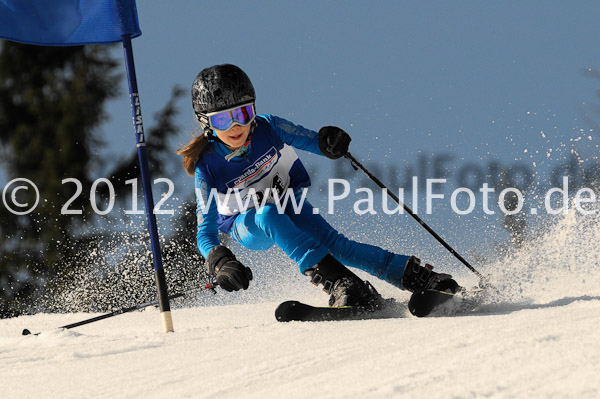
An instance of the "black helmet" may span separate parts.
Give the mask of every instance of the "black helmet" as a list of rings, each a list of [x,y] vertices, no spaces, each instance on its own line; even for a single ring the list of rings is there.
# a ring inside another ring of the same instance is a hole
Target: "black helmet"
[[[191,91],[193,107],[197,117],[202,122],[201,115],[234,107],[238,105],[247,104],[255,101],[256,97],[254,88],[248,76],[237,66],[229,64],[217,65],[202,70],[194,80]]]

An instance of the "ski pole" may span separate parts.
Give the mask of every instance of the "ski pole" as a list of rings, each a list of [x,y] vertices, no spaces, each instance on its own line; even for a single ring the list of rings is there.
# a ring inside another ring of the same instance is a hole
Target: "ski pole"
[[[112,312],[77,322],[58,327],[60,329],[69,329],[91,323],[115,316],[126,313],[142,309],[147,307],[159,305],[159,299],[124,308],[119,309]],[[215,287],[219,285],[215,281],[202,287],[192,289],[182,292],[170,295],[168,300],[184,297],[194,292],[211,290],[216,294]],[[21,335],[39,335],[40,333],[32,334],[29,329],[24,329]]]
[[[406,212],[411,216],[423,227],[441,244],[453,255],[482,280],[485,282],[486,278],[472,266],[444,240],[430,227],[394,194],[376,177],[370,172],[355,158],[348,152],[344,156],[350,160],[355,169],[359,168],[373,181],[381,188],[386,190],[387,194],[396,202],[403,207]]]

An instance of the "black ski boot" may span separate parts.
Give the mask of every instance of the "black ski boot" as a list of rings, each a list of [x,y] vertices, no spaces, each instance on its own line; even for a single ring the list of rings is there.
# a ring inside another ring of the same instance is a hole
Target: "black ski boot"
[[[457,282],[453,279],[451,275],[442,273],[437,273],[433,271],[433,266],[426,264],[425,266],[421,266],[419,259],[413,256],[408,259],[403,275],[402,282],[402,288],[411,292],[430,289],[447,292],[456,293],[460,288]]]
[[[329,306],[337,307],[348,306],[369,306],[375,309],[381,306],[383,302],[382,297],[368,281],[363,281],[329,253],[316,265],[304,273],[311,278],[311,282],[315,285],[323,284],[323,289],[326,293],[331,295],[329,302]]]

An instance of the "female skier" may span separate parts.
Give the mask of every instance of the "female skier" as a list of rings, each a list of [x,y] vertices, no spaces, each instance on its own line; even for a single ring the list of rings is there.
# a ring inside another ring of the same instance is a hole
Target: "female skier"
[[[329,306],[364,305],[377,307],[382,298],[369,283],[362,280],[345,266],[351,266],[365,271],[398,287],[412,292],[421,289],[433,289],[456,292],[458,285],[449,275],[433,272],[431,265],[421,266],[418,258],[392,253],[378,247],[350,240],[330,226],[321,215],[313,213],[313,207],[302,195],[302,190],[310,186],[310,177],[292,147],[335,159],[346,155],[351,138],[344,130],[334,126],[323,126],[318,133],[273,115],[255,115],[255,91],[249,77],[237,66],[226,64],[209,67],[199,73],[192,85],[192,104],[203,133],[176,152],[181,155],[187,173],[195,177],[198,222],[197,243],[200,251],[205,258],[208,271],[222,288],[228,291],[246,290],[252,277],[250,269],[242,264],[227,247],[220,245],[217,232],[229,233],[236,242],[251,250],[266,250],[275,243],[299,266],[300,272],[310,277],[313,284],[322,285],[325,292],[330,295]],[[285,195],[291,193],[301,207],[295,211],[291,201],[284,202]]]

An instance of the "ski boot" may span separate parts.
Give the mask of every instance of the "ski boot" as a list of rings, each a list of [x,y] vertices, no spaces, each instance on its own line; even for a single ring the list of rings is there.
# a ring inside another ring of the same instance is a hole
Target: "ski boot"
[[[433,271],[433,266],[427,264],[421,267],[420,260],[412,255],[407,262],[402,279],[402,288],[411,292],[422,290],[434,290],[446,292],[455,293],[461,288],[451,275],[443,273],[437,273]]]
[[[315,286],[322,285],[325,292],[330,295],[329,306],[335,307],[352,306],[367,306],[377,310],[383,303],[383,298],[368,281],[363,281],[329,253],[316,265],[304,273],[311,277],[311,281]]]

